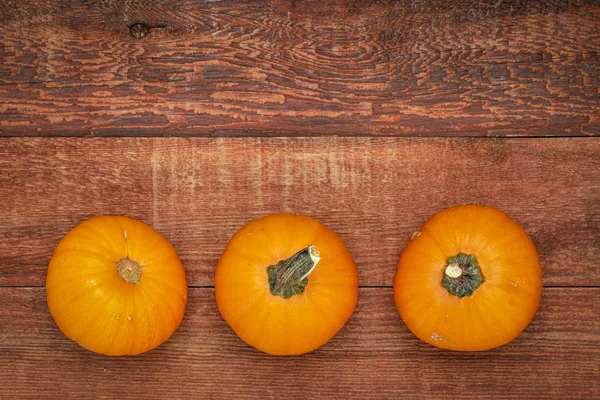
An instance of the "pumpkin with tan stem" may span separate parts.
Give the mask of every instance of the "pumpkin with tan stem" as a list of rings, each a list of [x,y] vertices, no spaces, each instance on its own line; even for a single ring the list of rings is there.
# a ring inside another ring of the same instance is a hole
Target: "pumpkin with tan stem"
[[[135,355],[152,349],[169,339],[182,320],[188,295],[185,272],[176,251],[166,239],[146,224],[126,217],[116,216],[101,216],[86,220],[74,228],[60,241],[49,264],[46,283],[47,299],[50,312],[62,332],[88,350],[108,355]]]
[[[339,331],[353,313],[358,299],[358,280],[356,267],[351,255],[340,237],[315,219],[301,215],[275,214],[251,222],[236,233],[227,246],[218,264],[215,274],[215,294],[218,307],[225,320],[244,341],[262,351],[273,355],[295,355],[309,352],[323,345]]]
[[[463,351],[474,351],[487,350],[506,344],[517,336],[531,321],[539,305],[542,286],[542,272],[537,252],[529,237],[519,224],[502,212],[494,208],[480,205],[463,205],[442,211],[430,218],[415,234],[402,253],[394,282],[394,298],[401,317],[410,330],[422,340],[440,348]]]

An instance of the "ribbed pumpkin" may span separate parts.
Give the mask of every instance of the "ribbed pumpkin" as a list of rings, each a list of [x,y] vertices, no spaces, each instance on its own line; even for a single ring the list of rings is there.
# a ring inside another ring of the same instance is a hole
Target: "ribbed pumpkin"
[[[266,353],[277,355],[295,355],[309,352],[323,345],[339,331],[353,313],[358,299],[358,280],[356,267],[352,257],[341,238],[318,221],[306,216],[283,214],[274,214],[251,222],[236,233],[227,246],[218,264],[215,274],[215,291],[218,308],[226,321],[245,342]]]
[[[47,299],[50,312],[62,332],[88,350],[108,355],[135,355],[152,349],[164,342],[171,336],[182,320],[187,300],[187,286],[185,272],[174,247],[161,235],[144,223],[123,216],[100,216],[86,220],[74,228],[60,241],[49,264],[46,283]]]
[[[474,351],[487,350],[506,344],[517,336],[531,321],[539,305],[542,286],[542,271],[537,252],[532,242],[520,225],[504,213],[494,208],[480,205],[465,205],[450,208],[440,212],[432,217],[415,233],[403,252],[400,259],[394,282],[394,295],[396,304],[403,321],[414,334],[422,340],[440,348],[463,351]]]

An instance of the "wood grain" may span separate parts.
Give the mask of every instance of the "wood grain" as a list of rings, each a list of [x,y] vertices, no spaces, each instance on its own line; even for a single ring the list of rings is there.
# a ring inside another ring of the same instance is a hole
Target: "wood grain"
[[[125,214],[153,225],[174,245],[183,261],[191,286],[212,286],[215,266],[230,237],[248,221],[276,211],[313,215],[341,235],[357,262],[361,286],[391,286],[400,253],[413,232],[436,211],[460,203],[481,203],[499,207],[523,225],[540,252],[546,286],[600,286],[600,161],[600,138],[511,139],[286,138],[194,139],[177,138],[27,139],[0,139],[0,194],[5,210],[0,221],[0,286],[44,286],[47,263],[60,238],[82,220],[97,214]]]
[[[541,399],[548,398],[591,399],[600,397],[600,325],[595,308],[600,301],[600,289],[544,289],[540,309],[530,326],[515,340],[502,348],[482,353],[457,353],[439,350],[416,339],[400,321],[392,297],[392,289],[361,289],[357,310],[346,326],[327,344],[313,353],[299,357],[274,357],[263,354],[243,343],[224,322],[217,310],[212,289],[192,289],[184,321],[169,341],[151,352],[135,357],[111,358],[86,351],[62,335],[49,315],[43,288],[0,288],[0,321],[12,321],[0,326],[0,398],[7,398],[172,398],[281,398],[281,393],[293,393],[295,398],[319,399],[348,398],[381,399],[397,398],[418,399],[450,398]]]
[[[383,135],[398,136],[503,136],[600,135],[600,1],[395,1],[391,0],[255,1],[228,0],[207,2],[161,0],[150,2],[130,0],[78,1],[34,0],[6,0],[0,3],[0,136],[156,135],[247,136]],[[138,40],[129,35],[129,25],[143,22],[151,28],[148,36]]]

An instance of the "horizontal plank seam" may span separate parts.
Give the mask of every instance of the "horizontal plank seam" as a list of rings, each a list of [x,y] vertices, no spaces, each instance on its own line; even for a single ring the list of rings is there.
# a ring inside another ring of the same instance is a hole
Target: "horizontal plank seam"
[[[589,286],[575,285],[571,286],[567,285],[551,285],[549,286],[543,286],[543,289],[600,289],[600,286]],[[45,288],[45,286],[19,285],[0,285],[0,289],[6,288],[23,289],[40,289]],[[368,285],[364,286],[359,286],[359,289],[393,289],[393,286],[375,285]],[[214,286],[210,285],[191,285],[187,287],[190,289],[214,289]]]
[[[68,135],[57,135],[53,134],[47,135],[29,135],[25,134],[15,135],[4,135],[0,129],[0,139],[6,138],[35,139],[95,139],[104,138],[109,139],[122,138],[139,139],[184,138],[198,138],[209,139],[216,138],[235,139],[242,138],[252,139],[269,138],[276,139],[299,138],[313,139],[320,138],[387,138],[408,139],[412,138],[451,139],[455,138],[476,139],[550,139],[581,138],[592,139],[600,137],[600,132],[589,135],[575,134],[577,135],[514,135],[516,136],[505,135],[459,134],[445,135],[441,134],[429,135],[409,135],[379,134],[361,134],[351,135],[333,133],[329,134],[302,135],[296,134],[283,135],[279,134],[272,135],[266,134],[256,134],[252,135],[244,134],[178,134],[160,135],[98,135],[89,133]]]

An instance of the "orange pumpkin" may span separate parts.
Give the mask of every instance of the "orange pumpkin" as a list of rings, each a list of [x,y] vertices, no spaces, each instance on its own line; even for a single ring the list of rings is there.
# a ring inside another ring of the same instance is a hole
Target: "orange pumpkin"
[[[356,267],[352,257],[341,238],[335,233],[313,218],[298,215],[274,214],[253,221],[236,233],[227,246],[218,264],[215,274],[215,294],[218,307],[224,319],[245,342],[266,353],[277,355],[296,355],[309,352],[323,345],[339,331],[353,313],[358,299],[358,280]]]
[[[187,299],[187,286],[185,272],[176,251],[166,239],[146,224],[126,217],[116,216],[101,216],[86,220],[74,228],[60,241],[49,264],[46,283],[47,297],[50,312],[58,326],[65,335],[88,350],[108,355],[135,355],[152,349],[164,342],[171,336],[182,320]]]
[[[401,256],[394,282],[394,298],[401,317],[410,330],[420,339],[440,348],[462,351],[481,351],[504,345],[513,339],[530,323],[539,305],[542,286],[542,272],[537,252],[531,240],[521,226],[504,213],[492,207],[477,205],[464,205],[447,209],[431,217],[413,236]]]

